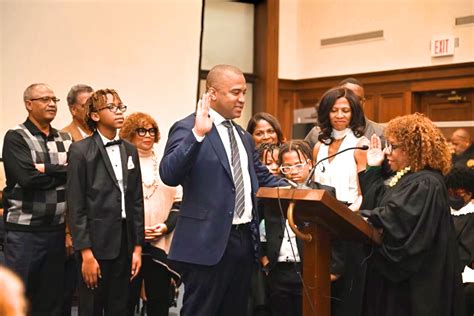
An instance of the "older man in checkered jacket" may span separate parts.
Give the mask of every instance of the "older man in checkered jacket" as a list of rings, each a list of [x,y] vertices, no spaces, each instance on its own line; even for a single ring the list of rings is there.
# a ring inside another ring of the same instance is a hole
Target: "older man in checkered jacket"
[[[71,143],[70,135],[54,129],[50,124],[56,115],[58,98],[47,84],[31,84],[24,92],[24,103],[29,116],[25,122],[10,129],[6,134],[4,140],[3,155],[7,186],[4,191],[4,217],[6,233],[5,240],[5,263],[20,276],[26,285],[26,293],[30,301],[32,315],[61,315],[65,250],[65,224],[66,196],[65,191],[67,151]]]

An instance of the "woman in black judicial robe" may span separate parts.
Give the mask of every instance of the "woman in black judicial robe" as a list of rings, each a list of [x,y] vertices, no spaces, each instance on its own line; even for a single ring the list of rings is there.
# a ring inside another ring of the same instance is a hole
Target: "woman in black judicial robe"
[[[360,174],[360,181],[364,199],[361,209],[362,215],[368,217],[368,221],[382,232],[382,245],[373,246],[368,255],[368,262],[363,315],[400,315],[407,316],[464,315],[463,297],[458,253],[453,224],[451,218],[447,190],[442,177],[450,170],[450,153],[444,137],[428,118],[416,113],[391,120],[386,127],[384,135],[388,142],[383,152],[380,140],[375,134],[371,139],[370,149],[367,154],[368,167],[365,173]],[[398,173],[384,184],[380,168],[385,154],[391,169]]]

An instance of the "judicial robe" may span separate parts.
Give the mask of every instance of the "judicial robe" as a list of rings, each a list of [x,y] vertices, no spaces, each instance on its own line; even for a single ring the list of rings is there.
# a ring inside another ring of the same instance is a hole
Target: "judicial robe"
[[[372,246],[368,253],[365,294],[364,298],[363,315],[437,316],[464,315],[463,293],[459,268],[460,264],[454,227],[450,212],[447,191],[441,174],[433,170],[423,170],[414,173],[410,172],[401,177],[397,184],[392,187],[384,185],[380,170],[372,169],[359,175],[364,200],[361,212],[375,228],[383,228],[382,245]]]

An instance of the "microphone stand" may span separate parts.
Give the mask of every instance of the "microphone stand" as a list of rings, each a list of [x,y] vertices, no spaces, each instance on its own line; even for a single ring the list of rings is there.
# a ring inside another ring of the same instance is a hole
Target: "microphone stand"
[[[311,182],[317,166],[322,162],[329,159],[334,157],[344,152],[351,150],[358,150],[356,149],[363,150],[368,150],[369,148],[369,146],[365,145],[362,146],[350,147],[322,159],[316,163],[308,176],[304,183],[305,186],[309,187]]]

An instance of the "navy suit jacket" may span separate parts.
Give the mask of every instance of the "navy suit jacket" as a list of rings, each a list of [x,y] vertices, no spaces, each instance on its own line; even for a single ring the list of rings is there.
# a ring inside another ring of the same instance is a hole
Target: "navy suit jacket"
[[[163,158],[160,165],[160,175],[164,183],[171,186],[182,185],[183,189],[183,199],[168,259],[190,263],[210,266],[218,263],[222,257],[227,245],[231,229],[235,204],[235,189],[231,169],[224,146],[214,124],[202,142],[198,142],[192,132],[195,121],[195,115],[191,114],[171,127]],[[278,186],[282,180],[271,175],[268,170],[260,161],[251,135],[239,126],[235,125],[245,147],[248,158],[252,191],[253,219],[251,223],[255,251],[258,258],[258,219],[255,194],[260,186]],[[288,184],[283,180],[283,185]]]

